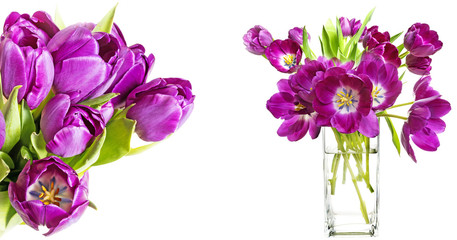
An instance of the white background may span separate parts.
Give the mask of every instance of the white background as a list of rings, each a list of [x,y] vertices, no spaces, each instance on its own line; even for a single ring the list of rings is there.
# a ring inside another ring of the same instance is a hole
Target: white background
[[[276,131],[282,121],[273,118],[265,107],[266,100],[276,92],[276,81],[287,76],[276,71],[264,58],[247,53],[242,42],[242,35],[255,24],[263,25],[278,39],[286,38],[288,30],[293,27],[306,25],[312,37],[312,48],[319,54],[318,37],[326,20],[338,16],[364,18],[371,8],[377,8],[369,25],[376,24],[393,35],[404,30],[416,22],[426,22],[437,31],[444,44],[443,49],[433,56],[432,85],[455,107],[456,78],[455,69],[456,42],[455,15],[449,1],[357,1],[236,1],[168,0],[164,1],[120,1],[115,19],[123,31],[128,44],[140,43],[156,56],[156,63],[149,77],[181,77],[191,80],[196,97],[194,112],[183,127],[170,138],[143,154],[124,158],[112,164],[90,169],[90,198],[98,207],[98,211],[88,208],[78,223],[47,239],[299,239],[323,239],[324,208],[321,139],[312,141],[308,136],[298,142],[293,143],[277,136]],[[447,122],[447,131],[440,135],[441,145],[437,152],[429,153],[416,149],[417,164],[411,161],[403,150],[400,158],[391,143],[387,127],[382,124],[381,159],[380,239],[451,239],[455,234],[457,208],[456,185],[457,158],[455,154],[457,129],[456,109],[443,119]],[[0,19],[4,20],[11,10],[31,14],[37,10],[44,10],[53,15],[57,4],[67,25],[83,21],[98,22],[117,1],[16,1],[0,5]],[[40,234],[27,226],[18,226],[5,235],[3,239],[44,239]],[[411,87],[418,78],[410,74],[405,78],[408,82],[403,93],[405,101],[412,99]],[[397,129],[401,129],[401,121],[396,121]]]

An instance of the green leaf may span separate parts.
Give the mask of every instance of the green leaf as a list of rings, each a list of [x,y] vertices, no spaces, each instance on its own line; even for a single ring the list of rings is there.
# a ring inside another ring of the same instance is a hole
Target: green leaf
[[[353,44],[358,42],[368,22],[370,21],[375,9],[374,7],[367,15],[364,20],[362,25],[355,35],[351,38],[346,46],[344,51],[344,55],[347,55],[349,51],[349,49]]]
[[[337,52],[341,52],[342,49],[344,49],[344,37],[342,31],[340,22],[338,17],[336,17],[336,26],[338,41],[339,51]]]
[[[106,128],[106,138],[100,153],[99,159],[97,161],[93,166],[106,164],[117,160],[129,153],[130,149],[130,141],[136,125],[136,121],[130,119],[124,118],[118,118],[110,121]]]
[[[111,30],[113,25],[113,21],[116,9],[116,8],[118,4],[116,4],[103,18],[95,27],[92,32],[100,32],[111,33]]]
[[[33,133],[32,132],[31,139],[31,143],[34,151],[38,158],[39,159],[41,159],[47,157],[48,151],[47,153],[46,147],[46,143],[43,136],[41,130],[39,134]]]
[[[104,130],[103,133],[98,136],[95,139],[91,146],[84,151],[83,153],[72,159],[72,160],[69,165],[79,174],[84,172],[85,171],[95,163],[98,159],[99,158],[101,149],[105,141],[106,135],[106,130]]]
[[[315,55],[314,57],[310,48],[308,38],[308,34],[306,28],[306,26],[304,26],[303,29],[303,51],[306,57],[312,60],[316,59],[315,58]]]
[[[29,146],[30,146],[31,142],[30,137],[32,133],[36,131],[36,129],[34,119],[31,111],[28,105],[25,100],[22,100],[21,105],[21,127],[22,127],[20,140],[22,145]]]
[[[14,169],[15,167],[14,161],[12,159],[8,154],[0,151],[0,159],[4,159],[2,160],[7,164],[10,169]]]
[[[96,109],[100,107],[109,101],[113,98],[119,95],[118,93],[109,93],[100,96],[96,98],[86,100],[82,102],[81,102],[77,104],[88,106]]]
[[[350,53],[348,57],[349,60],[352,60],[356,62],[357,58],[357,53],[358,49],[357,47],[357,43],[354,43]]]
[[[397,47],[399,55],[404,49],[404,44],[403,43],[401,44]]]
[[[392,135],[392,141],[397,150],[397,151],[400,156],[401,150],[401,148],[399,138],[394,126],[390,118],[388,117],[384,117],[391,133]]]
[[[115,109],[115,112],[113,113],[113,117],[111,118],[112,120],[120,118],[126,118],[126,116],[130,108],[131,108],[136,104],[134,103],[129,106],[123,109]]]
[[[4,152],[8,153],[20,139],[21,135],[21,122],[18,103],[17,100],[18,90],[22,86],[17,86],[13,88],[13,89],[9,97],[2,110],[4,116],[6,128],[5,129],[5,141],[3,146],[1,150]]]
[[[7,191],[1,191],[0,194],[0,237],[1,237],[3,233],[22,222],[22,220],[11,205]]]
[[[63,19],[61,15],[58,7],[56,7],[55,13],[54,22],[60,30],[64,29],[65,27],[65,23],[64,25]]]
[[[91,201],[89,201],[89,205],[87,205],[95,210],[98,210],[95,204]]]
[[[324,26],[325,31],[327,34],[328,39],[329,49],[331,52],[331,57],[336,57],[337,55],[339,44],[338,39],[337,30],[331,19],[328,19],[328,20]]]
[[[36,119],[40,116],[42,111],[44,107],[49,101],[49,100],[55,96],[56,95],[52,92],[54,91],[50,91],[46,97],[40,104],[38,107],[33,110],[32,109],[32,114],[34,118],[35,119]]]
[[[392,43],[402,35],[403,31],[399,33],[398,33],[390,38],[390,42]]]
[[[332,58],[333,56],[330,45],[330,42],[328,34],[326,31],[325,27],[323,27],[322,34],[322,40],[321,42],[323,51],[323,55],[328,58]]]
[[[139,154],[149,149],[159,143],[160,142],[153,142],[151,143],[150,143],[146,145],[135,148],[133,148],[129,151],[128,156]]]
[[[403,81],[402,80],[406,72],[406,69],[399,78],[399,81]]]
[[[5,163],[3,159],[0,159],[0,182],[2,182],[5,177],[9,175],[10,170],[9,166]]]

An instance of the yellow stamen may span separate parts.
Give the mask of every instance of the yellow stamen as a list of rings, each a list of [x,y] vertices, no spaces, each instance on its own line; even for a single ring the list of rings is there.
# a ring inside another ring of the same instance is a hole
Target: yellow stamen
[[[295,56],[293,55],[287,55],[283,57],[284,60],[286,65],[288,66],[292,66],[295,65]]]
[[[41,188],[43,192],[39,195],[40,201],[41,201],[46,205],[53,204],[59,206],[60,206],[60,203],[59,203],[62,199],[56,196],[59,192],[60,188],[54,189],[54,182],[51,182],[51,185],[49,191],[42,184]]]

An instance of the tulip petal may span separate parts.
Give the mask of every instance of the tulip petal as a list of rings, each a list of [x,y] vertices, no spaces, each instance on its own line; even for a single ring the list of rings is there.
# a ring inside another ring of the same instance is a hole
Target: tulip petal
[[[99,56],[86,56],[84,57],[78,57],[66,59],[55,66],[55,71],[54,90],[58,93],[78,93],[80,95],[71,100],[74,104],[83,100],[106,79],[111,69]],[[91,96],[95,98],[99,96]]]
[[[77,155],[81,153],[86,149],[87,145],[93,136],[91,134],[87,128],[85,127],[67,126],[58,131],[55,135],[53,139],[46,144],[46,148],[51,152],[60,156],[65,157],[69,157]]]
[[[404,123],[402,130],[401,137],[401,142],[408,155],[411,157],[414,162],[417,162],[414,151],[410,143],[410,128],[408,123]]]
[[[15,86],[22,85],[18,92],[18,101],[22,100],[27,90],[28,86],[27,82],[26,65],[26,59],[23,52],[20,47],[10,40],[6,38],[2,51],[1,68],[1,72],[3,92],[6,98],[9,98],[9,95]]]
[[[370,113],[366,116],[362,116],[360,123],[359,129],[358,129],[360,133],[361,133],[365,136],[371,138],[375,137],[379,135],[379,126],[378,119],[374,111],[370,111]]]
[[[158,94],[151,96],[145,96],[138,100],[134,106],[128,111],[127,116],[129,118],[137,121],[136,132],[140,138],[146,141],[158,141],[162,140],[177,129],[182,114],[182,110],[177,100],[173,96]]]
[[[70,96],[63,94],[57,94],[47,103],[42,112],[42,117],[40,123],[40,127],[42,131],[45,141],[49,143],[54,136],[63,126],[63,120],[68,111],[70,107]]]

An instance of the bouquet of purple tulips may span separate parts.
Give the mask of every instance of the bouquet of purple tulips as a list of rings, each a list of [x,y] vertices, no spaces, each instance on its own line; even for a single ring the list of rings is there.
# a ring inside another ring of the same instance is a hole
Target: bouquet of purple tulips
[[[9,228],[22,222],[37,230],[41,224],[49,229],[44,235],[52,235],[78,220],[88,206],[96,206],[88,199],[88,168],[116,161],[128,154],[137,153],[164,139],[178,129],[192,112],[194,98],[190,81],[178,78],[160,78],[146,81],[155,61],[154,55],[145,53],[145,48],[140,44],[128,46],[120,29],[113,21],[115,6],[98,24],[80,23],[65,27],[60,17],[53,21],[47,13],[39,11],[32,15],[13,12],[6,18],[1,38],[0,53],[1,89],[0,110],[0,235]],[[130,142],[135,133],[148,144],[138,148],[132,148]]]
[[[436,151],[440,144],[437,135],[445,130],[445,122],[441,119],[451,110],[450,103],[442,98],[439,92],[431,87],[431,56],[441,49],[443,44],[439,39],[437,32],[432,30],[424,23],[415,23],[405,32],[402,43],[395,44],[396,39],[400,40],[403,32],[391,36],[388,31],[382,32],[378,26],[366,27],[373,13],[374,8],[363,21],[341,17],[336,19],[336,25],[330,20],[323,26],[322,35],[318,39],[321,46],[322,56],[316,56],[309,44],[311,37],[306,28],[295,27],[290,30],[286,40],[274,39],[268,30],[258,25],[250,29],[243,38],[247,50],[254,54],[264,56],[274,68],[281,72],[290,74],[288,78],[279,80],[277,84],[279,91],[268,100],[266,106],[273,116],[284,120],[277,131],[278,135],[292,141],[301,140],[308,132],[312,139],[318,138],[322,127],[332,128],[338,147],[331,166],[334,177],[327,179],[331,187],[331,194],[335,194],[336,172],[340,158],[344,158],[344,177],[349,170],[360,200],[360,208],[364,219],[368,223],[368,215],[357,185],[357,181],[364,181],[368,189],[373,192],[369,177],[368,166],[362,169],[362,154],[357,154],[367,148],[367,157],[370,150],[369,139],[379,135],[379,121],[386,121],[392,136],[393,143],[399,154],[402,146],[415,163],[416,158],[410,139],[418,147],[426,151]],[[413,89],[415,97],[413,101],[397,104],[396,100],[402,91],[402,79],[407,71],[418,76]],[[403,124],[400,138],[392,122],[393,118],[400,120]],[[404,106],[411,106],[401,115],[392,114],[391,109]],[[349,161],[350,157],[354,158],[357,171],[352,171]]]

